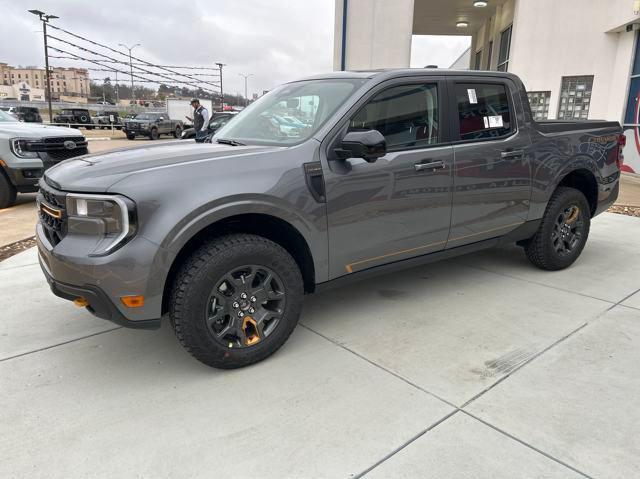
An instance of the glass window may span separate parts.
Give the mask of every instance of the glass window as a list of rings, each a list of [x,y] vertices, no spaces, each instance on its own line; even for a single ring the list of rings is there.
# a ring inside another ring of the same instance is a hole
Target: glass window
[[[475,59],[475,63],[474,68],[475,70],[479,70],[481,69],[482,51],[481,49],[480,51],[476,52]]]
[[[545,120],[548,118],[550,101],[551,91],[532,91],[527,93],[533,116],[534,120]]]
[[[311,137],[344,102],[350,95],[367,80],[358,79],[326,79],[295,82],[283,85],[269,92],[251,104],[217,132],[216,138],[231,139],[248,144],[263,144],[285,146],[297,144]]]
[[[421,146],[438,143],[439,134],[438,121],[438,93],[436,84],[414,84],[392,87],[377,94],[350,120],[349,131],[375,129],[384,135],[387,142],[387,149],[397,149]]]
[[[625,118],[624,123],[630,125],[635,125],[640,123],[638,116],[638,109],[640,97],[640,77],[636,77],[631,79],[627,105]]]
[[[562,77],[560,97],[560,104],[558,112],[558,119],[561,120],[565,119],[569,120],[576,119],[587,119],[588,115],[593,84],[594,76],[574,76],[570,77]]]
[[[507,135],[512,131],[508,95],[505,85],[499,84],[456,84],[456,98],[458,107],[460,140],[495,138]]]
[[[498,60],[497,71],[508,71],[508,65],[510,54],[510,44],[511,40],[512,27],[511,25],[501,33],[500,43],[500,47]]]

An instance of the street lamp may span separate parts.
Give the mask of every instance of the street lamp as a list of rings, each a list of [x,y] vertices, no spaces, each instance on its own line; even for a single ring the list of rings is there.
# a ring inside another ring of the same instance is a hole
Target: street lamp
[[[55,15],[46,14],[46,13],[39,10],[32,9],[27,11],[37,16],[38,16],[43,25],[44,48],[45,56],[46,89],[46,94],[48,99],[49,121],[50,123],[52,120],[51,86],[50,73],[48,57],[47,34],[47,25],[49,21],[54,19],[58,19],[59,17]]]
[[[215,65],[218,66],[219,70],[220,82],[220,89],[221,107],[221,111],[224,111],[224,104],[223,83],[223,67],[227,65],[219,62],[216,62]]]
[[[247,81],[248,77],[253,76],[255,75],[251,74],[247,74],[239,73],[239,76],[242,76],[244,79],[245,95],[245,107],[248,106],[248,102],[249,102],[248,98],[247,87]]]
[[[135,44],[131,47],[129,47],[123,43],[119,43],[118,45],[123,47],[129,51],[130,67],[131,89],[131,95],[133,100],[135,100],[134,89],[133,73],[132,66],[132,50],[138,46],[141,46],[141,44]]]

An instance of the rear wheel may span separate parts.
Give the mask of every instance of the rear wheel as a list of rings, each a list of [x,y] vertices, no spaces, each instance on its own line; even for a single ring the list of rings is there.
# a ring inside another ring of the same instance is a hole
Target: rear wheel
[[[262,360],[274,353],[287,339],[295,327],[302,308],[303,289],[301,273],[294,259],[280,245],[259,236],[244,234],[232,234],[208,242],[195,252],[184,264],[174,284],[170,307],[170,316],[175,333],[184,348],[200,361],[210,366],[227,369],[242,367]]]
[[[586,243],[589,234],[591,213],[589,204],[583,193],[573,188],[565,187],[559,187],[552,196],[548,204],[544,216],[537,232],[525,245],[525,251],[529,260],[537,267],[547,270],[558,270],[563,269],[573,264],[580,255]]]
[[[17,192],[15,188],[4,174],[0,171],[0,209],[8,208],[14,204],[16,200]]]

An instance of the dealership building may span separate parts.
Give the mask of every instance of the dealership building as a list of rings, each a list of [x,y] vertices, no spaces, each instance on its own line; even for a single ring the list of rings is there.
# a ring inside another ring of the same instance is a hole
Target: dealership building
[[[640,49],[638,43],[640,24],[640,0],[335,0],[334,65],[335,70],[351,70],[410,67],[412,35],[462,35],[471,37],[471,48],[468,56],[462,56],[468,69],[507,71],[519,75],[526,85],[535,119],[604,119],[624,123],[627,142],[625,153],[626,170],[640,173],[639,101],[640,93]]]

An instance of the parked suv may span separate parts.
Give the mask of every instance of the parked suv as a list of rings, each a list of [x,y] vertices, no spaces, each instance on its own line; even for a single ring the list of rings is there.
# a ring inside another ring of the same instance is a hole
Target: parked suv
[[[87,142],[80,131],[62,127],[46,126],[36,123],[19,122],[12,116],[0,110],[0,209],[7,208],[15,202],[17,193],[22,192],[33,192],[38,190],[38,181],[45,170],[63,160],[82,155],[87,153]]]
[[[89,110],[85,109],[62,109],[60,113],[54,116],[54,123],[66,123],[72,125],[70,126],[86,125],[85,128],[89,130],[93,128],[93,121],[90,114]]]
[[[152,140],[156,140],[163,134],[171,134],[176,138],[180,138],[183,128],[183,122],[169,119],[167,114],[157,113],[143,113],[137,115],[132,119],[127,119],[124,124],[123,130],[129,140],[133,140],[138,136],[146,136]]]
[[[517,241],[533,264],[548,271],[566,268],[578,258],[587,241],[591,218],[607,209],[618,195],[623,136],[618,122],[594,121],[534,122],[524,86],[515,75],[499,72],[417,70],[332,73],[282,85],[260,98],[215,134],[213,144],[172,142],[70,160],[47,171],[40,183],[40,219],[36,233],[41,265],[54,293],[85,307],[95,315],[132,328],[156,328],[166,313],[180,342],[197,359],[214,367],[235,368],[262,360],[278,349],[293,331],[300,315],[304,294],[353,280]],[[273,117],[309,118],[296,132],[275,127]]]

